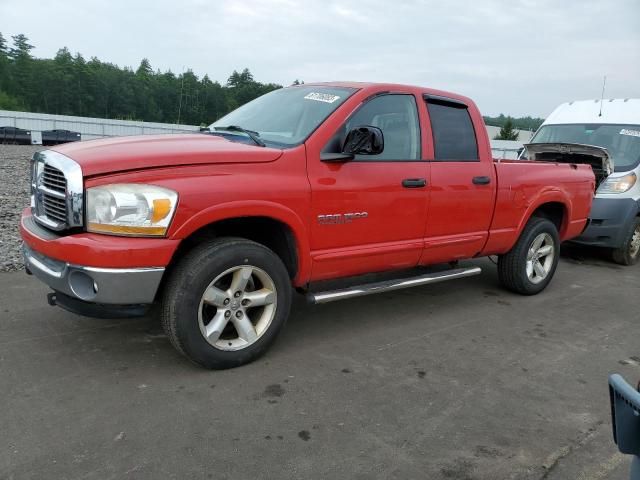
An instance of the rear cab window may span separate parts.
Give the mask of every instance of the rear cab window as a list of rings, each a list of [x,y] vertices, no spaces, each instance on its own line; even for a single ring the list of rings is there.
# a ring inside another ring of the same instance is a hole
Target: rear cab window
[[[457,100],[429,95],[424,95],[430,120],[433,138],[435,161],[450,161],[454,162],[467,161],[479,161],[477,139],[467,105]]]

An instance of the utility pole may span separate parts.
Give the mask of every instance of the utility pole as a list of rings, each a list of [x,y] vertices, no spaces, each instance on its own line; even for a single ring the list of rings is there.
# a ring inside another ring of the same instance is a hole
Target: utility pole
[[[181,110],[183,92],[184,84],[184,69],[185,67],[183,65],[181,80],[181,86],[179,100],[179,106],[177,124],[180,124]]]

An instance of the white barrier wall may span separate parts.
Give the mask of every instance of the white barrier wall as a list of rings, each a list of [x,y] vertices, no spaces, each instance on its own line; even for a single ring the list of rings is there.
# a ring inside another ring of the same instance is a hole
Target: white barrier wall
[[[38,132],[59,129],[75,131],[81,133],[82,140],[86,140],[111,136],[119,136],[195,132],[199,131],[199,126],[132,121],[58,115],[24,112],[0,110],[0,127],[7,126],[15,127]]]

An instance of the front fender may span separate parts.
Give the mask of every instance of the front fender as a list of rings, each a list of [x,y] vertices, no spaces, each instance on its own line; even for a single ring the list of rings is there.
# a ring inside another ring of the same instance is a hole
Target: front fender
[[[267,217],[282,222],[290,228],[294,236],[298,253],[298,271],[293,283],[298,286],[308,282],[311,270],[310,255],[310,245],[306,226],[299,216],[292,210],[284,205],[273,202],[257,200],[247,200],[245,201],[235,201],[217,204],[200,211],[191,217],[170,234],[170,238],[181,240],[186,238],[201,228],[222,220],[245,217]]]

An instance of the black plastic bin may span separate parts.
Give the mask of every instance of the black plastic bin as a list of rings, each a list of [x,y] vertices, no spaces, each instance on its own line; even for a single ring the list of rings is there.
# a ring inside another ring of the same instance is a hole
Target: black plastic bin
[[[7,144],[31,145],[31,131],[15,127],[5,126],[0,128],[0,143]]]
[[[630,476],[631,480],[640,480],[640,393],[625,381],[623,377],[618,374],[612,374],[609,378],[609,386],[612,420],[612,424],[614,441],[621,453],[634,455],[632,462]]]
[[[81,134],[78,132],[67,130],[58,129],[54,130],[47,130],[42,132],[42,145],[56,145],[64,143],[79,141],[81,140]]]

